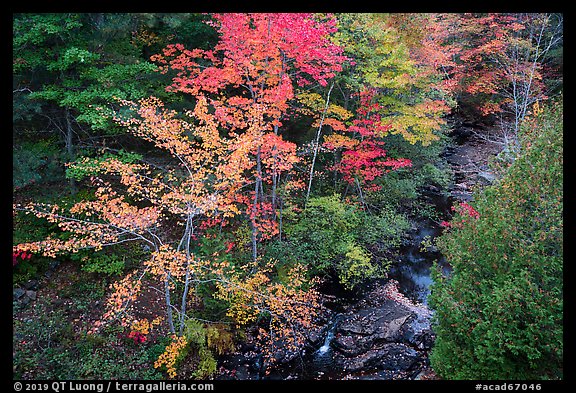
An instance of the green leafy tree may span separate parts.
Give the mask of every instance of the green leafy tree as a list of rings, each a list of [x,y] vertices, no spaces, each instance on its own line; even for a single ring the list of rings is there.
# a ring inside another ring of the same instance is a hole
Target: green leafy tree
[[[334,271],[343,285],[350,289],[364,280],[381,275],[385,270],[373,259],[371,254],[360,242],[356,233],[362,221],[362,214],[358,208],[352,205],[348,205],[341,201],[340,195],[336,194],[329,196],[311,198],[305,209],[296,215],[297,211],[290,209],[286,212],[286,233],[291,242],[294,252],[310,269],[313,274],[326,274]]]
[[[45,139],[65,153],[53,156],[58,161],[74,160],[76,156],[86,154],[85,148],[104,147],[115,147],[137,142],[126,136],[126,131],[112,120],[114,112],[118,110],[118,99],[136,100],[153,95],[168,100],[164,87],[168,84],[166,76],[156,72],[157,66],[150,61],[150,56],[175,39],[181,38],[175,31],[188,35],[187,41],[202,47],[211,47],[215,41],[215,30],[202,21],[209,16],[194,14],[93,13],[50,13],[42,14],[22,13],[13,15],[13,98],[14,146],[20,146],[23,141]],[[19,154],[19,164],[31,167],[38,165],[37,161]],[[75,188],[75,179],[70,179],[71,188]],[[182,98],[172,96],[172,102]]]
[[[60,129],[65,138],[67,151],[72,156],[73,140],[88,130],[119,130],[111,120],[112,109],[108,105],[115,97],[123,99],[138,99],[149,95],[153,91],[161,91],[163,85],[154,77],[156,67],[144,57],[145,49],[162,39],[149,30],[137,14],[101,14],[18,14],[14,16],[13,35],[13,46],[14,95],[23,95],[20,99],[40,103],[43,109],[40,116],[49,120],[48,128]],[[17,118],[26,118],[25,107],[16,107]]]
[[[563,129],[562,124],[563,108],[561,104],[555,104],[544,111],[535,105],[532,115],[524,121],[520,134],[521,152],[502,179],[476,197],[475,207],[463,203],[449,225],[448,232],[440,238],[439,245],[454,271],[447,277],[436,271],[430,302],[435,311],[435,329],[437,337],[430,359],[437,374],[448,379],[562,379],[563,345],[563,219]]]

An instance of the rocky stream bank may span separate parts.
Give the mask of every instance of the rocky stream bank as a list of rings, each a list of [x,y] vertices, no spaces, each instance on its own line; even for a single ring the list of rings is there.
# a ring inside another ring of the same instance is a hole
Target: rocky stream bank
[[[430,269],[435,260],[448,273],[450,268],[440,253],[432,247],[424,248],[420,244],[425,238],[432,239],[440,234],[441,229],[437,222],[424,220],[414,229],[402,251],[402,257],[392,266],[387,278],[376,280],[368,284],[355,296],[343,299],[333,294],[327,296],[329,312],[321,329],[309,333],[307,347],[302,354],[282,354],[277,366],[270,373],[264,373],[261,366],[261,358],[250,346],[241,348],[236,354],[221,356],[219,379],[374,379],[389,380],[396,379],[409,380],[438,378],[429,365],[428,354],[433,345],[435,337],[431,321],[433,312],[426,304],[432,281]],[[451,138],[453,142],[445,151],[444,158],[453,173],[454,182],[447,193],[442,194],[432,190],[427,197],[441,215],[447,215],[452,203],[472,200],[474,188],[491,184],[495,178],[488,167],[489,159],[499,152],[499,146],[481,137],[486,127],[453,118]]]

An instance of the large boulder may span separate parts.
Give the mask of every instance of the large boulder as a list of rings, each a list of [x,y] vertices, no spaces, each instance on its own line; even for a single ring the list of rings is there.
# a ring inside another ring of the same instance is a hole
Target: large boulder
[[[13,298],[15,299],[19,299],[23,297],[26,293],[26,292],[24,289],[20,288],[17,288],[13,289]]]
[[[406,322],[411,316],[411,311],[402,305],[390,300],[385,300],[380,307],[372,307],[344,316],[337,326],[333,346],[344,354],[349,356],[353,356],[371,349],[376,342],[394,342],[400,340],[403,335],[402,328]]]
[[[335,328],[335,334],[331,346],[334,350],[334,361],[336,366],[352,376],[365,378],[373,374],[379,378],[392,379],[402,376],[417,375],[427,363],[427,352],[432,346],[434,338],[430,323],[432,313],[425,305],[413,303],[398,291],[398,283],[392,279],[385,283],[375,283],[363,299],[340,316]]]
[[[409,370],[417,361],[421,359],[421,354],[414,349],[404,344],[396,343],[388,343],[377,349],[371,349],[360,355],[355,357],[343,360],[342,365],[343,369],[348,372],[354,372],[372,370],[389,370],[395,372],[401,372]]]

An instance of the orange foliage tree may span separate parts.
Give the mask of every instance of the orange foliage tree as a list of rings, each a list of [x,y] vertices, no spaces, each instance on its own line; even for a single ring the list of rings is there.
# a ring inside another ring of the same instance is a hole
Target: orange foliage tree
[[[232,199],[239,186],[240,167],[230,166],[226,158],[233,140],[219,139],[217,130],[206,115],[206,105],[201,101],[187,114],[196,124],[177,117],[175,112],[165,109],[160,101],[150,97],[137,103],[123,102],[132,114],[116,120],[136,135],[167,151],[177,164],[162,169],[146,163],[128,163],[114,157],[105,159],[85,158],[69,165],[70,169],[82,172],[96,188],[94,199],[78,202],[67,211],[56,205],[52,206],[33,204],[14,207],[56,223],[62,230],[70,233],[69,239],[49,238],[42,241],[19,245],[15,248],[54,257],[60,253],[71,253],[87,248],[98,250],[106,246],[132,241],[143,242],[151,251],[150,259],[144,262],[142,271],[131,273],[114,285],[115,291],[109,299],[107,317],[120,317],[125,324],[131,323],[130,316],[125,312],[141,288],[140,282],[145,273],[158,276],[163,283],[167,310],[167,320],[171,333],[183,331],[188,292],[192,283],[219,269],[209,261],[202,260],[191,252],[191,243],[201,222],[216,217],[223,219],[239,213]],[[183,282],[182,297],[179,308],[175,306],[172,294],[177,282]],[[165,228],[173,223],[184,228],[179,236]],[[173,314],[176,309],[179,323],[174,323]]]
[[[346,57],[342,55],[342,49],[330,41],[329,36],[336,30],[334,17],[310,14],[259,14],[218,14],[213,16],[213,24],[222,38],[213,50],[186,49],[180,44],[167,46],[163,53],[152,57],[164,72],[176,73],[169,91],[188,93],[197,99],[205,99],[210,106],[214,122],[227,133],[238,134],[238,145],[235,151],[236,158],[247,164],[243,167],[248,182],[253,184],[253,191],[247,192],[241,197],[251,229],[252,257],[257,260],[257,243],[278,233],[277,217],[278,189],[281,174],[289,171],[299,159],[296,155],[296,145],[283,139],[279,131],[298,86],[308,86],[316,83],[322,86],[340,70]],[[265,193],[265,184],[270,190]]]
[[[203,100],[198,100],[194,109],[186,113],[186,119],[167,109],[155,97],[135,102],[123,102],[130,114],[116,119],[133,133],[169,153],[172,163],[162,167],[143,163],[127,163],[115,157],[104,159],[83,158],[69,167],[82,172],[96,188],[93,199],[76,203],[70,209],[40,204],[15,205],[14,209],[52,221],[69,234],[68,239],[51,238],[15,246],[14,252],[30,252],[52,257],[89,248],[97,250],[103,247],[133,241],[140,242],[151,250],[149,258],[139,267],[112,285],[112,293],[108,298],[105,319],[119,319],[124,326],[132,326],[137,322],[130,313],[132,304],[142,289],[142,279],[147,273],[164,284],[163,295],[166,307],[166,320],[171,334],[183,336],[188,316],[187,308],[191,293],[199,282],[214,282],[222,299],[226,298],[230,305],[229,315],[240,325],[253,321],[255,315],[265,312],[271,318],[268,335],[292,337],[287,342],[295,348],[303,343],[303,330],[312,324],[318,304],[316,292],[300,288],[306,272],[294,269],[289,287],[272,282],[270,269],[263,271],[235,266],[215,253],[211,260],[194,254],[191,244],[201,233],[199,228],[217,221],[228,220],[240,213],[237,194],[243,185],[245,163],[234,161],[240,135],[220,137]]]
[[[167,109],[161,101],[153,97],[135,102],[121,101],[123,108],[114,119],[133,134],[163,151],[162,161],[125,160],[118,156],[79,159],[67,168],[89,181],[95,189],[93,198],[76,203],[70,208],[40,204],[15,205],[14,209],[54,222],[68,235],[14,246],[14,253],[30,252],[52,257],[88,249],[100,250],[104,247],[129,242],[139,242],[150,251],[148,259],[113,285],[104,319],[119,320],[125,327],[134,325],[133,304],[141,291],[144,277],[152,277],[161,282],[168,330],[175,337],[182,337],[189,317],[189,301],[199,283],[213,282],[217,287],[218,295],[229,303],[228,315],[240,325],[253,322],[258,315],[267,316],[269,323],[267,331],[259,336],[264,343],[282,343],[295,351],[304,343],[303,331],[310,327],[318,309],[317,293],[304,285],[305,272],[300,267],[285,273],[290,279],[287,285],[271,280],[272,267],[258,267],[256,241],[276,233],[275,213],[280,174],[289,172],[298,161],[295,144],[284,140],[279,131],[295,87],[313,83],[324,85],[339,70],[344,59],[339,48],[327,39],[334,28],[334,20],[329,17],[306,14],[228,14],[214,16],[214,23],[221,35],[221,41],[213,51],[187,50],[180,45],[170,46],[153,59],[177,74],[168,90],[191,94],[195,100],[192,109],[182,113]],[[218,252],[208,258],[195,254],[193,244],[203,233],[201,229],[216,224],[225,225],[238,216],[248,217],[251,226],[254,266],[236,266]],[[169,365],[173,376],[173,357],[158,360]],[[270,189],[269,195],[264,192],[265,183]]]
[[[543,80],[545,59],[549,52],[562,44],[563,19],[561,14],[527,13],[519,13],[511,14],[499,13],[477,14],[468,13],[464,14],[429,14],[428,32],[425,52],[429,58],[435,58],[450,82],[451,87],[462,98],[475,101],[481,114],[498,116],[503,137],[499,140],[492,140],[503,145],[504,151],[513,151],[518,148],[518,131],[523,120],[529,113],[533,103],[547,99],[546,87]]]

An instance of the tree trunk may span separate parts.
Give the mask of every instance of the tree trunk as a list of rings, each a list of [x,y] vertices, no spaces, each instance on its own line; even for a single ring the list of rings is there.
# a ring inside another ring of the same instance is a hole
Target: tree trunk
[[[276,208],[277,190],[277,184],[278,180],[277,177],[278,177],[276,165],[277,161],[277,150],[275,145],[273,148],[273,166],[272,171],[273,169],[272,176],[272,194],[271,196],[272,208],[274,216],[275,217]],[[277,127],[275,127],[276,133],[277,131]]]
[[[258,196],[262,191],[262,176],[261,165],[260,146],[258,146],[256,158],[257,160],[257,172],[255,184],[255,188],[253,205],[250,220],[252,232],[251,236],[252,248],[252,257],[255,262],[257,258],[257,237],[256,216],[257,212]]]
[[[169,285],[170,275],[168,272],[164,282],[165,298],[166,304],[167,320],[171,334],[175,334],[175,329],[172,314],[172,307],[170,295],[170,290]]]
[[[279,207],[280,207],[279,216],[279,233],[278,238],[281,243],[282,240],[282,227],[283,223],[282,220],[283,206],[283,202],[282,198],[280,198]]]
[[[184,238],[186,242],[185,247],[187,259],[186,260],[186,264],[185,283],[182,295],[181,302],[179,322],[179,334],[181,337],[184,331],[187,305],[187,297],[188,295],[191,277],[190,270],[190,260],[191,256],[190,251],[190,241],[193,234],[194,230],[192,226],[192,218],[189,214],[187,221],[186,228],[184,235]]]
[[[325,107],[322,116],[318,129],[314,145],[314,149],[313,158],[310,169],[308,186],[305,201],[305,207],[307,205],[311,189],[313,177],[314,168],[318,150],[320,137],[323,124],[329,104],[330,98],[331,93],[334,86],[334,82],[332,82],[327,95]]]
[[[355,179],[356,184],[358,188],[360,200],[361,199],[362,206],[366,207],[366,205],[362,191],[360,183],[357,177]]]

